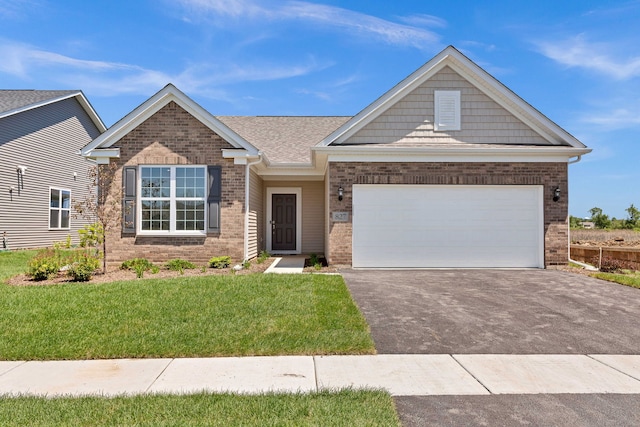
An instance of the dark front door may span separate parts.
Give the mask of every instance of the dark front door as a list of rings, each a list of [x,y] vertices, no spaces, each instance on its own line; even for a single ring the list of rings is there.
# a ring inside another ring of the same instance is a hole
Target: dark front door
[[[296,194],[272,194],[272,250],[277,251],[296,251]]]

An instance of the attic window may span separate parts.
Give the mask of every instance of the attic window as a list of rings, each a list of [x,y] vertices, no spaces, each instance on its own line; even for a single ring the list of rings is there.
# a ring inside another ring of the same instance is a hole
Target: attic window
[[[461,122],[460,95],[460,91],[434,91],[434,98],[435,103],[434,108],[435,112],[434,129],[436,131],[455,131],[461,129]]]

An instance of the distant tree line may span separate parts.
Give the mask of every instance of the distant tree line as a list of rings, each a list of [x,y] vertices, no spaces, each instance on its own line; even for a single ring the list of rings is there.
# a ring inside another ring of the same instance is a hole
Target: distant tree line
[[[627,218],[623,219],[609,218],[609,216],[604,213],[602,209],[598,207],[594,207],[589,210],[591,217],[588,219],[584,219],[572,216],[570,216],[570,228],[584,228],[584,222],[588,221],[592,223],[596,229],[636,229],[640,230],[640,210],[632,204],[625,210],[628,214]]]

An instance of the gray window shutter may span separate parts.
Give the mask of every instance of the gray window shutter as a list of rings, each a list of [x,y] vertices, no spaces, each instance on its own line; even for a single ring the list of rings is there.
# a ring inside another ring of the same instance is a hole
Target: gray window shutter
[[[136,220],[135,216],[136,212],[136,206],[135,208],[136,199],[137,183],[136,181],[137,167],[123,167],[123,216],[122,233],[127,234],[135,234],[136,230]]]
[[[207,232],[212,233],[216,233],[220,232],[220,213],[221,191],[222,190],[221,183],[221,166],[208,166],[208,187],[209,187],[207,200],[208,208]]]

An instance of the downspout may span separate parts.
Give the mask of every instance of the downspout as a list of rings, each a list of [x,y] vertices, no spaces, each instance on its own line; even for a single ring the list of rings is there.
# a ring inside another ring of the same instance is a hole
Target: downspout
[[[581,159],[582,155],[578,155],[574,160],[570,160],[569,159],[568,164],[573,164],[579,162]]]
[[[246,176],[245,183],[245,208],[244,231],[244,261],[247,261],[249,258],[249,244],[248,240],[249,230],[249,223],[250,201],[250,167],[262,161],[262,152],[258,152],[258,157],[255,161],[247,162],[245,176]]]
[[[579,265],[585,269],[591,271],[598,271],[598,268],[596,268],[588,264],[571,259],[570,250],[571,241],[569,236],[569,256],[568,258],[569,262]],[[568,164],[572,164],[576,163],[580,161],[582,156],[578,155],[574,160],[570,160],[569,159]]]

